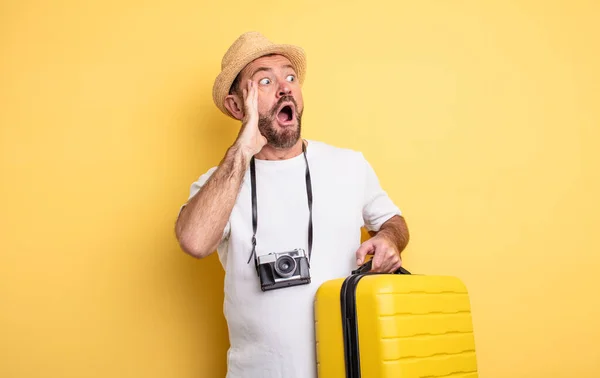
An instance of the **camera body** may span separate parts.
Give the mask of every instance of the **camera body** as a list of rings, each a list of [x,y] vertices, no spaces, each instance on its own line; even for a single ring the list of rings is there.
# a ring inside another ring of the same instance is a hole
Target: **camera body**
[[[281,252],[275,252],[257,257],[257,269],[262,291],[272,290],[292,286],[307,284],[311,282],[308,259],[306,252],[302,249],[295,249],[291,251]]]

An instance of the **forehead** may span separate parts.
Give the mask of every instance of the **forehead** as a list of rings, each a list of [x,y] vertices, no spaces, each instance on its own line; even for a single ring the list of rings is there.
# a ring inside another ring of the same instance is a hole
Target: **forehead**
[[[256,59],[244,67],[241,73],[243,77],[249,75],[253,72],[259,68],[264,68],[279,69],[283,68],[287,66],[292,66],[290,60],[284,56],[280,55],[271,55],[269,56],[264,56]]]

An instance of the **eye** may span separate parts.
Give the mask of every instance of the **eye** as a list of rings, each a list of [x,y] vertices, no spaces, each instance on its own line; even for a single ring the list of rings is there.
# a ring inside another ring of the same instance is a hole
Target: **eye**
[[[269,78],[265,78],[259,81],[259,83],[263,85],[267,85],[271,83],[271,80]]]
[[[291,82],[295,81],[295,76],[293,75],[289,75],[286,77],[286,81],[287,80]]]

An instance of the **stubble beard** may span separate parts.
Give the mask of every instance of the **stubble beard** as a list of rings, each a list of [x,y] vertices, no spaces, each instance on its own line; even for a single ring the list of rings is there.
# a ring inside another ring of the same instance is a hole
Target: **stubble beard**
[[[279,149],[285,149],[293,147],[299,139],[301,135],[301,120],[303,110],[298,109],[296,102],[292,97],[282,97],[266,115],[259,115],[258,128],[262,135],[267,139],[267,143],[273,147]],[[286,101],[290,101],[294,103],[296,120],[296,127],[289,127],[282,130],[278,130],[275,124],[277,115],[276,113],[280,105]]]

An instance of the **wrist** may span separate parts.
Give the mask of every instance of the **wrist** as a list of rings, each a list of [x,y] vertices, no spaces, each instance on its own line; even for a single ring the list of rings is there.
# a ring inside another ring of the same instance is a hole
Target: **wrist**
[[[254,154],[253,150],[250,147],[246,146],[238,140],[229,148],[228,153],[234,159],[238,158],[242,160],[243,164],[246,166],[249,164],[250,160]]]

